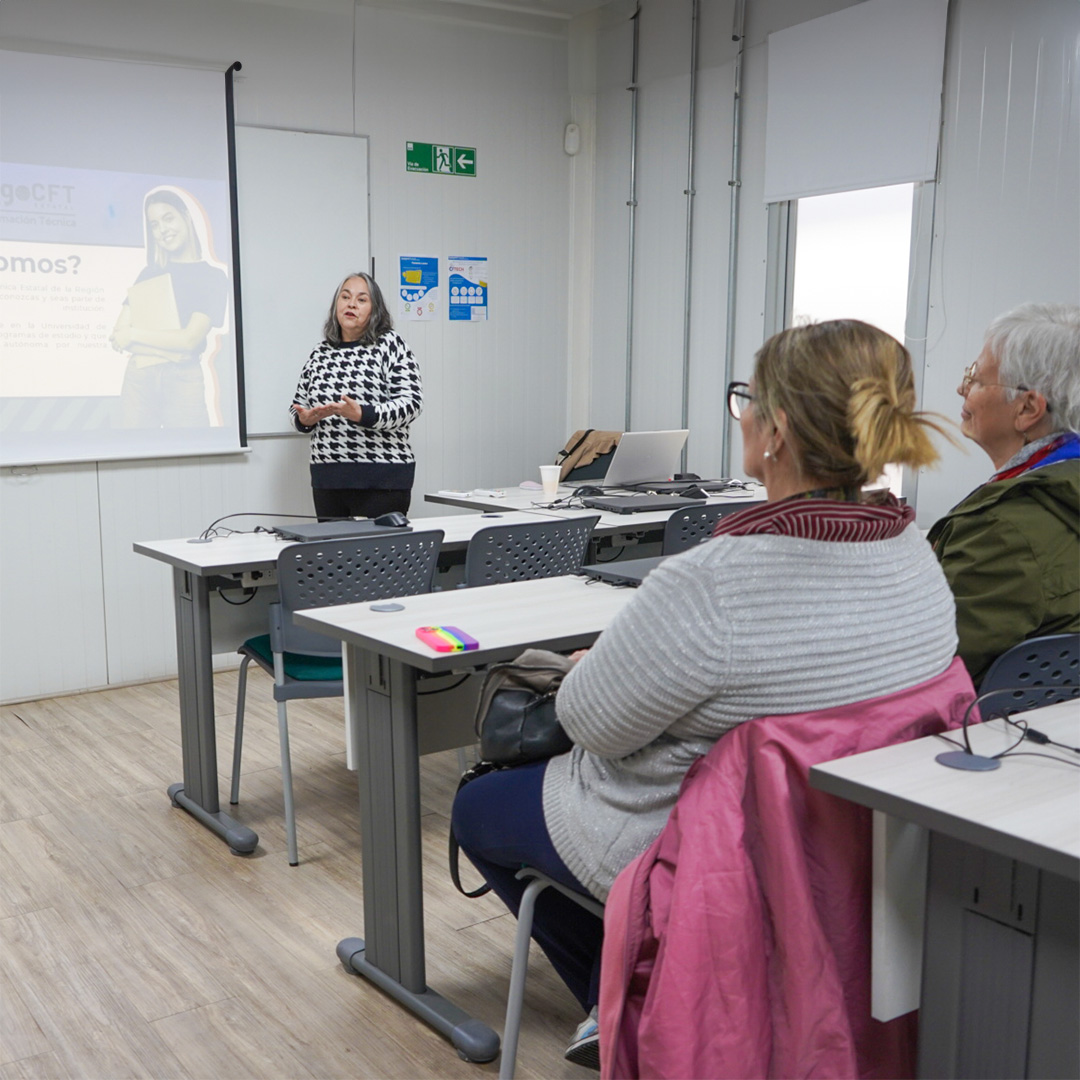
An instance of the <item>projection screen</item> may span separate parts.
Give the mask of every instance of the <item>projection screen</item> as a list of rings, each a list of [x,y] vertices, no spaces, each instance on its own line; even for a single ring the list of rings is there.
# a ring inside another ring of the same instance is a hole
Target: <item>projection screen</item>
[[[0,414],[0,465],[210,454],[240,450],[243,439],[243,410],[236,295],[226,73],[146,63],[0,51]]]

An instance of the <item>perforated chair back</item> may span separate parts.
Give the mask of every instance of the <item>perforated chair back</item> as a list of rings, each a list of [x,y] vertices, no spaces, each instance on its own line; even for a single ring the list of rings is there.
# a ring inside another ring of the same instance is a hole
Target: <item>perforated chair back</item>
[[[281,551],[277,564],[280,617],[271,621],[272,647],[275,652],[301,653],[318,656],[338,656],[342,647],[339,641],[294,625],[291,615],[294,610],[334,606],[430,592],[443,535],[442,529],[294,544]]]
[[[983,716],[988,716],[991,710],[1024,711],[1080,697],[1080,634],[1060,634],[1028,639],[1009,649],[992,664],[979,689],[980,696],[996,690],[1002,691],[979,706]]]
[[[751,506],[761,505],[764,500],[755,500],[750,502],[738,502],[727,504],[711,504],[689,507],[677,511],[671,515],[666,524],[662,544],[662,554],[666,555],[675,554],[695,546],[711,536],[718,520],[723,517]]]
[[[481,586],[577,573],[582,566],[590,537],[599,515],[564,520],[537,518],[535,522],[494,526],[477,532],[470,542],[466,556],[465,583],[466,587]]]

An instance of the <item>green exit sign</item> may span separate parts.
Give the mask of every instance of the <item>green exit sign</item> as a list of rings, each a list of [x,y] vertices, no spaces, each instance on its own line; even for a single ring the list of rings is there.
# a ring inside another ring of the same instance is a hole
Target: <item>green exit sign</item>
[[[406,145],[406,170],[410,172],[431,173],[476,177],[476,148],[408,141]]]

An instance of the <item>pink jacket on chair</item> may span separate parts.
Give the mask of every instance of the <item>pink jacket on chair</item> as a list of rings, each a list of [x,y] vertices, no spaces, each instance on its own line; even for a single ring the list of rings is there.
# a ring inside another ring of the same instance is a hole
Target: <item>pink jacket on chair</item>
[[[688,1078],[902,1077],[914,1075],[917,1013],[882,1024],[870,1016],[871,811],[808,787],[809,766],[957,727],[975,694],[964,664],[957,658],[943,674],[903,692],[821,712],[761,718],[738,725],[690,768],[665,829],[651,847],[617,877],[606,906],[599,1012],[603,1077]]]

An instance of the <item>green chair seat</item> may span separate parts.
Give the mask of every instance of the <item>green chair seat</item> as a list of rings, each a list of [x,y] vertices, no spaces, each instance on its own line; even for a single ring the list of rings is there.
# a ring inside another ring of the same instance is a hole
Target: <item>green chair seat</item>
[[[324,657],[286,652],[283,654],[285,675],[289,678],[299,681],[340,681],[343,677],[341,657]],[[265,634],[247,640],[243,647],[257,654],[268,666],[269,670],[273,671],[273,655],[270,643],[270,634]]]

